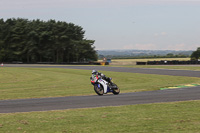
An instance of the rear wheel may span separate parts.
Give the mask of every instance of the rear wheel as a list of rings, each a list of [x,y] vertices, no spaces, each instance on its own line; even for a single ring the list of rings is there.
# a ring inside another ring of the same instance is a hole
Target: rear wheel
[[[103,95],[104,91],[102,85],[101,87],[101,84],[99,88],[98,85],[95,85],[94,88],[95,92],[99,95]]]
[[[120,91],[119,87],[115,84],[113,82],[113,86],[117,86],[114,88],[113,87],[113,92],[111,92],[115,95],[117,95],[121,92]]]

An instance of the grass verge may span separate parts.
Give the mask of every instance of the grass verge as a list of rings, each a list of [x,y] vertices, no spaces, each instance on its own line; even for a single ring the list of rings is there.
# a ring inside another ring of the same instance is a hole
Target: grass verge
[[[166,133],[170,132],[177,133],[198,133],[200,130],[200,118],[199,114],[200,110],[200,101],[189,101],[185,102],[164,103],[154,104],[134,105],[115,107],[92,108],[88,109],[78,109],[58,111],[37,112],[23,113],[4,114],[0,114],[0,132],[11,132],[16,133],[27,132],[31,133],[34,132],[41,133],[45,132],[52,133],[60,133],[64,132],[71,133],[86,133],[90,132],[101,133],[120,133],[124,132],[129,133],[135,132],[136,133],[140,132],[141,133]]]
[[[91,76],[91,71],[87,70],[62,69],[58,68],[10,68],[4,67],[0,69],[0,100],[9,99],[35,98],[46,97],[74,96],[77,95],[95,95],[93,87],[90,83],[89,77]],[[106,75],[113,78],[115,83],[120,87],[121,93],[130,92],[144,91],[159,90],[160,88],[167,87],[182,85],[194,83],[200,83],[200,78],[186,77],[157,75],[141,74],[127,73],[115,72],[101,71]]]

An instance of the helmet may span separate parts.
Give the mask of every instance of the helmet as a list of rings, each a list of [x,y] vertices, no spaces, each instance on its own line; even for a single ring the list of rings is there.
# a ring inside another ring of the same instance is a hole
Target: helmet
[[[98,72],[97,70],[92,70],[92,74],[94,74]]]

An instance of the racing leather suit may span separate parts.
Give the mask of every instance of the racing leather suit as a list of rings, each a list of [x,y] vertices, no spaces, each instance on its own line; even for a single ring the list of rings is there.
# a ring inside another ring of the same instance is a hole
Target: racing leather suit
[[[106,77],[103,73],[97,72],[98,73],[93,73],[92,76],[93,81],[96,76],[105,80],[109,83],[112,84],[112,83],[109,77]]]

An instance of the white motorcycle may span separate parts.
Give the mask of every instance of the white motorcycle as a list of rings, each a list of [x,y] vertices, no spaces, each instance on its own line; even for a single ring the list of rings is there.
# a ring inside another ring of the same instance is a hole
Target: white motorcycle
[[[106,93],[111,92],[115,95],[117,95],[121,92],[120,91],[119,87],[115,84],[111,82],[112,83],[109,83],[105,80],[100,77],[96,76],[95,78],[90,77],[91,83],[94,87],[95,92],[99,95],[108,94]],[[113,78],[110,78],[110,82],[112,79]]]

